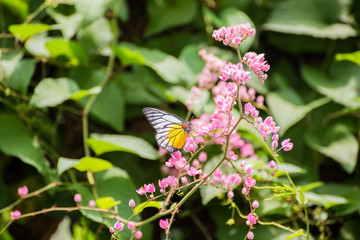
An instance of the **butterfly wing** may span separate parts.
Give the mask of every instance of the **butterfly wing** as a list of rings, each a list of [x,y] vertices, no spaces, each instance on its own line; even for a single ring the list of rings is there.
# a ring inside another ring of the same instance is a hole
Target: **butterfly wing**
[[[186,121],[179,117],[166,111],[154,108],[147,107],[142,110],[150,123],[156,131],[156,139],[159,146],[169,152],[173,152],[178,150],[182,148],[188,135],[188,129],[183,127],[185,123],[186,127],[187,125]]]

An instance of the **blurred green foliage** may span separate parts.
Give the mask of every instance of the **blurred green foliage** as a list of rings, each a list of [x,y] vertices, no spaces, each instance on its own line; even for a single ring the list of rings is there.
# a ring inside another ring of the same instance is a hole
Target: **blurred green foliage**
[[[355,0],[258,0],[254,1],[206,0],[197,1],[187,0],[45,0],[0,0],[0,147],[1,153],[0,170],[0,208],[16,201],[16,188],[26,185],[33,191],[54,180],[86,180],[83,173],[76,170],[94,172],[100,197],[110,197],[123,203],[117,207],[121,216],[130,216],[133,212],[126,206],[130,197],[141,203],[134,189],[146,183],[155,181],[163,175],[159,169],[162,161],[148,161],[158,159],[153,133],[140,110],[146,106],[155,106],[185,116],[183,105],[204,64],[197,53],[203,47],[226,60],[236,61],[235,53],[213,40],[210,35],[215,28],[250,22],[257,28],[256,38],[242,46],[242,52],[248,51],[263,52],[271,67],[265,86],[250,83],[259,93],[264,94],[269,111],[281,128],[281,134],[291,138],[295,149],[281,156],[297,185],[301,185],[308,201],[312,236],[316,239],[358,239],[360,219],[359,121],[360,115],[359,16],[360,2]],[[219,203],[216,194],[201,192],[198,196],[187,203],[172,228],[173,239],[206,239],[198,229],[199,220],[213,238],[222,240],[243,237],[247,230],[243,220],[239,219],[231,227],[224,224],[230,216]],[[69,215],[75,225],[58,213],[26,219],[13,225],[2,235],[3,239],[47,239],[55,233],[65,238],[69,232],[60,230],[60,226],[66,229],[72,228],[74,239],[109,239],[108,230],[93,223],[102,221],[100,214],[83,211]],[[304,228],[303,215],[294,225],[292,216],[299,212],[292,201],[283,201],[270,190],[258,190],[257,194],[263,199],[258,213],[263,221],[275,221]],[[20,205],[21,212],[30,212],[54,205],[67,206],[73,204],[71,192],[80,192],[86,202],[93,198],[93,193],[81,183],[70,186],[64,186],[48,193],[45,198],[35,199]],[[91,96],[99,95],[90,111],[90,136],[87,143],[99,158],[84,158],[82,113]],[[289,233],[273,226],[258,226],[254,231],[256,239],[287,239]],[[162,234],[156,224],[143,229],[145,239],[160,239]],[[116,59],[109,81],[105,86],[100,86],[107,73],[108,61],[110,55],[115,55]],[[209,94],[201,102],[200,109],[211,101]],[[257,146],[258,154],[264,154],[260,142]],[[253,137],[249,132],[245,126],[243,136]],[[4,212],[1,226],[8,219]],[[89,168],[96,161],[97,168]],[[106,225],[111,226],[113,222],[107,220]],[[130,237],[127,231],[122,239]]]

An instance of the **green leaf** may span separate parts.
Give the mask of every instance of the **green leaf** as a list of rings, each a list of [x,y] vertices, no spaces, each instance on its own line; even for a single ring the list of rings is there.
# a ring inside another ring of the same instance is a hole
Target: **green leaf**
[[[356,166],[359,147],[356,137],[343,125],[335,125],[322,131],[323,135],[316,134],[311,131],[306,132],[305,137],[307,143],[309,147],[333,159],[338,162],[347,173],[351,174],[354,170]]]
[[[0,114],[0,149],[4,154],[16,157],[20,159],[25,163],[30,165],[36,168],[38,172],[45,176],[49,177],[50,173],[49,165],[44,156],[39,144],[36,140],[31,134],[27,127],[15,116],[4,114]]]
[[[134,214],[137,215],[141,213],[144,209],[151,207],[159,209],[163,208],[162,207],[162,202],[156,201],[145,201],[147,202],[143,202],[138,205],[134,208]]]
[[[24,95],[26,95],[28,86],[33,75],[34,74],[36,65],[38,61],[37,59],[22,59],[16,66],[10,77],[4,80],[7,81],[10,87],[11,88],[18,91]]]
[[[357,52],[350,53],[346,53],[340,54],[342,53],[337,53],[335,56],[335,60],[338,61],[350,61],[355,63],[360,66],[360,51],[355,51]]]
[[[302,236],[303,232],[303,229],[301,229],[292,234],[287,236],[286,240],[289,240],[299,236]]]
[[[117,203],[114,199],[115,198],[109,197],[104,197],[96,199],[96,205],[100,208],[105,209],[109,209],[121,203],[121,202],[118,201]]]
[[[87,53],[83,47],[83,46],[76,42],[63,39],[53,39],[46,42],[45,45],[46,48],[50,54],[52,60],[56,63],[67,66],[71,67],[72,66],[74,67],[82,65],[83,66],[87,66],[88,64],[88,57]]]
[[[104,48],[109,46],[112,41],[114,37],[109,21],[105,18],[100,18],[83,28],[81,28],[77,36],[78,39],[80,44],[86,49],[89,54],[93,54],[98,52]]]
[[[332,65],[330,71],[330,75],[329,77],[319,70],[314,68],[304,66],[302,69],[302,74],[307,84],[322,94],[330,98],[335,102],[354,109],[360,109],[360,101],[357,100],[360,95],[360,68],[356,65],[352,63],[348,62],[337,62]]]
[[[133,153],[139,156],[144,158],[153,160],[158,159],[159,156],[158,153],[149,143],[142,139],[137,137],[125,135],[100,134],[95,134],[91,134],[90,139],[87,140],[88,145],[91,147],[94,152],[98,155],[108,152],[115,151],[123,151]]]
[[[119,45],[121,46],[114,46],[113,49],[114,52],[119,59],[123,65],[127,66],[129,65],[133,65],[137,64],[144,65],[146,64],[146,61],[139,51],[130,49],[128,47]]]
[[[67,78],[60,78],[56,79],[50,78],[45,78],[35,87],[34,94],[30,100],[30,104],[39,107],[53,107],[71,98],[72,95],[78,90],[78,86],[74,80]]]
[[[357,36],[356,30],[352,28],[350,24],[341,23],[341,15],[346,3],[335,0],[304,0],[300,1],[296,0],[291,0],[287,1],[281,1],[274,9],[271,13],[266,23],[262,26],[264,30],[301,35],[307,35],[319,38],[344,39]]]
[[[45,37],[38,35],[34,36],[29,39],[25,42],[25,49],[32,55],[37,58],[42,59],[46,59],[50,58],[50,54],[48,50],[47,50],[45,46],[46,42],[47,42],[53,39],[54,38],[49,37]]]
[[[78,0],[75,2],[75,6],[76,12],[82,15],[83,20],[82,23],[84,26],[104,16],[108,8],[108,6],[111,0],[94,0],[90,1],[86,0]]]
[[[16,69],[16,67],[23,57],[24,56],[24,52],[22,51],[11,51],[11,52],[4,54],[0,60],[0,77],[2,78],[9,79]]]
[[[301,186],[302,191],[305,192],[309,191],[315,188],[317,188],[324,185],[324,183],[319,181],[320,182],[313,182],[306,185]]]
[[[188,0],[161,1],[160,1],[151,0],[147,2],[147,11],[149,15],[149,22],[144,36],[148,37],[165,30],[177,26],[184,25],[189,23],[196,17],[199,5],[196,1]]]
[[[304,192],[305,195],[308,200],[319,204],[325,207],[326,208],[330,208],[337,205],[347,204],[348,202],[348,200],[346,198],[338,196],[325,194],[319,194],[312,192]]]
[[[164,101],[168,100],[165,95],[165,86],[159,83],[159,77],[152,71],[148,68],[144,66],[134,66],[131,72],[127,72],[122,74],[117,75],[114,79],[119,86],[123,89],[124,99],[128,104],[145,105],[154,105],[152,106],[160,105]]]
[[[124,127],[124,109],[125,107],[123,93],[122,89],[113,81],[107,83],[98,96],[93,106],[90,111],[90,114],[94,119],[106,124],[114,129],[119,132],[122,132]],[[78,69],[73,69],[71,76],[76,79],[82,89],[90,89],[98,86],[101,81],[105,76],[105,72],[98,70],[94,70],[86,68]],[[90,96],[82,98],[80,101],[84,108]]]
[[[35,70],[35,66],[38,60],[34,59],[25,59],[21,60],[23,56],[23,51],[15,51],[4,54],[3,59],[0,60],[0,77],[4,78],[9,87],[25,95],[32,76]]]
[[[98,86],[85,90],[79,90],[72,94],[72,96],[70,98],[73,100],[78,101],[83,98],[87,96],[92,95],[99,94],[101,91],[101,87],[99,86]]]
[[[276,174],[277,178],[279,176],[285,175],[285,171],[286,172],[290,174],[295,173],[299,173],[303,174],[306,173],[306,170],[303,168],[297,166],[293,164],[287,163],[281,163]]]
[[[80,160],[76,159],[72,159],[61,157],[60,157],[58,161],[57,168],[58,171],[58,175],[60,175],[64,172],[72,168],[80,162]]]
[[[29,38],[31,36],[41,32],[49,30],[53,28],[49,25],[45,24],[14,24],[9,27],[9,31],[23,42]]]
[[[56,231],[51,235],[51,239],[54,240],[71,239],[73,239],[73,236],[71,232],[71,220],[69,216],[65,216],[62,221],[58,224]]]
[[[46,8],[46,11],[49,16],[55,20],[59,27],[65,39],[71,39],[77,32],[80,26],[82,20],[82,16],[80,14],[76,13],[69,15],[64,15],[56,11],[52,8]]]
[[[74,168],[82,172],[87,171],[94,172],[92,173],[103,171],[109,169],[113,167],[113,164],[106,160],[98,158],[92,157],[85,157],[81,158],[79,163],[74,166]]]
[[[313,110],[331,101],[327,98],[322,98],[314,101],[306,105],[302,104],[302,101],[298,94],[292,88],[287,88],[280,91],[270,93],[266,96],[266,100],[276,122],[280,127],[280,133],[283,134],[291,127],[302,119],[309,113]]]
[[[0,5],[3,5],[13,14],[20,17],[21,21],[23,21],[28,17],[29,13],[29,5],[27,1],[21,0],[0,0]]]
[[[181,81],[186,81],[186,82],[195,77],[184,63],[183,63],[178,59],[172,56],[158,50],[154,49],[153,50],[136,46],[136,45],[128,43],[122,43],[114,47],[114,51],[117,56],[121,61],[125,61],[126,63],[133,62],[131,63],[143,64],[151,68],[161,77],[166,81],[170,83],[178,83]],[[124,52],[123,47],[129,50],[131,54],[129,55],[131,56],[130,61],[128,58],[124,58]],[[120,50],[121,54],[118,54]]]
[[[200,49],[196,45],[190,44],[183,48],[180,54],[179,58],[188,68],[194,76],[196,76],[201,73],[205,65],[205,63],[198,53]],[[193,79],[189,79],[187,86],[192,86],[197,84],[197,78],[193,78]],[[189,81],[194,80],[194,82]]]

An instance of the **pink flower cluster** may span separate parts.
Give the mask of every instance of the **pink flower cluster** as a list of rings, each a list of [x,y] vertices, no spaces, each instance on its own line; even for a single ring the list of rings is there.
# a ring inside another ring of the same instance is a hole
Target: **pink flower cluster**
[[[246,103],[245,105],[245,109],[244,114],[247,116],[251,115],[250,116],[255,119],[255,121],[258,125],[258,129],[262,136],[265,141],[266,137],[272,134],[272,138],[271,136],[272,141],[271,145],[273,150],[276,152],[281,150],[282,149],[285,151],[290,151],[293,147],[293,143],[291,143],[289,138],[282,141],[281,144],[282,147],[280,149],[276,150],[278,146],[279,137],[278,133],[281,127],[277,126],[275,122],[271,116],[266,117],[264,121],[263,121],[261,117],[258,117],[259,113],[257,109],[250,103]]]
[[[144,234],[140,231],[135,231],[135,223],[132,221],[128,221],[127,226],[128,229],[133,230],[134,238],[137,239],[141,239],[143,235]],[[110,227],[109,230],[111,234],[114,234],[115,232],[115,230],[121,232],[124,228],[125,223],[118,221],[117,220],[113,227]]]
[[[248,67],[258,75],[258,78],[262,79],[262,84],[264,79],[265,80],[266,80],[268,76],[267,75],[265,72],[267,72],[270,68],[270,67],[267,63],[267,61],[265,61],[264,54],[261,54],[257,55],[256,53],[252,52],[248,52],[244,55],[243,59]]]
[[[175,187],[176,189],[179,185],[179,180],[174,176],[169,176],[165,178],[162,178],[164,179],[158,181],[158,184],[160,188],[160,192],[162,193],[166,193],[165,188],[169,187],[169,186],[174,189]]]
[[[189,111],[190,110],[192,109],[192,106],[198,105],[198,100],[201,96],[202,95],[201,91],[198,87],[194,86],[193,86],[190,91],[191,92],[190,97],[186,102],[185,104]]]
[[[20,218],[21,214],[21,212],[17,210],[16,210],[12,212],[11,213],[11,220],[15,220]]]
[[[244,71],[242,63],[234,64],[229,62],[229,63],[222,67],[222,74],[219,78],[223,81],[225,81],[231,78],[237,85],[244,85],[248,82],[250,77],[250,73],[245,71]]]
[[[203,88],[208,89],[212,88],[214,84],[218,79],[220,73],[223,66],[226,65],[226,61],[223,60],[211,53],[207,53],[206,49],[201,49],[198,53],[202,58],[205,62],[205,66],[202,71],[200,75],[198,75],[199,88]]]
[[[249,37],[253,37],[255,33],[255,29],[251,28],[250,22],[245,24],[240,24],[235,26],[227,27],[223,27],[217,30],[214,30],[212,36],[215,40],[220,41],[222,41],[224,45],[229,45],[229,46],[237,48],[242,42],[243,41]]]
[[[153,192],[154,193],[156,191],[155,187],[153,183],[149,183],[151,184],[143,184],[145,185],[141,187],[137,190],[135,191],[140,195],[144,195],[148,196],[145,194],[150,193],[150,198],[154,198]]]

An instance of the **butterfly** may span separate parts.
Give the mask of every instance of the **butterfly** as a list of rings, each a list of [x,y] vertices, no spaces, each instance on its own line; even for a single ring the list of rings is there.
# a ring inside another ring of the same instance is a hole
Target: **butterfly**
[[[188,135],[192,130],[192,126],[191,122],[187,122],[181,118],[173,114],[166,111],[155,108],[147,107],[142,110],[148,120],[152,126],[156,131],[156,139],[159,146],[164,149],[171,153],[180,150],[184,145]]]

